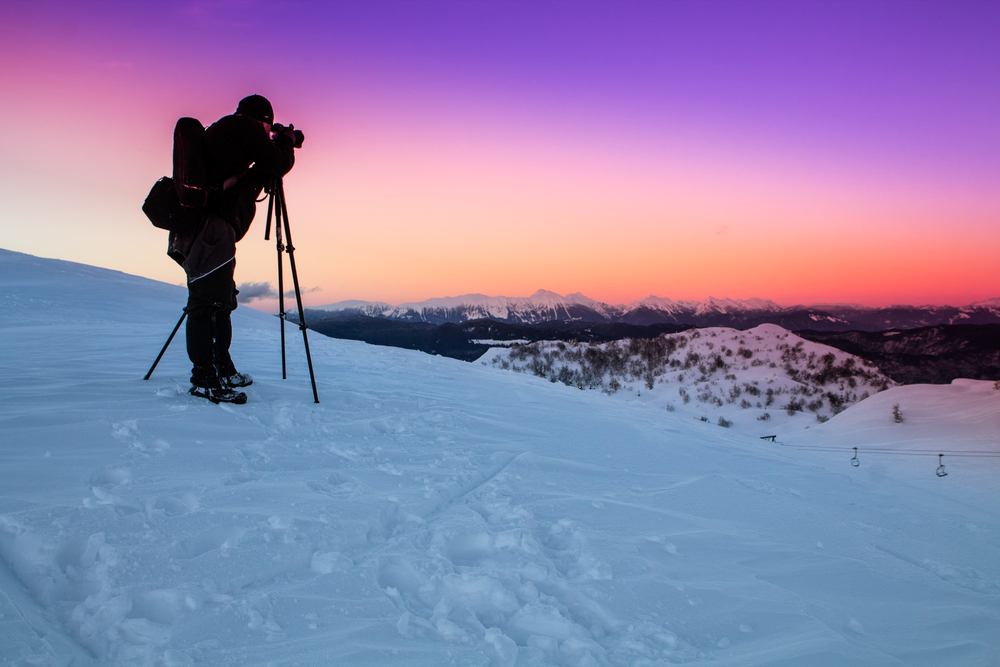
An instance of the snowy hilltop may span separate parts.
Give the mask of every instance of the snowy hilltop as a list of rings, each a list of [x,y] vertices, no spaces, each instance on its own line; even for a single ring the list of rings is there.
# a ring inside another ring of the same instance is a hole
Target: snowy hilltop
[[[726,428],[736,422],[747,428],[765,422],[768,428],[798,414],[812,415],[821,423],[868,396],[895,384],[867,361],[836,349],[802,339],[775,325],[763,325],[747,331],[719,328],[692,330],[651,339],[629,339],[604,343],[539,342],[494,350],[484,355],[481,364],[529,374],[583,389],[597,389],[610,394],[623,391],[672,412],[679,405],[684,413],[693,412]]]
[[[314,405],[299,331],[288,336],[289,379],[281,380],[278,319],[243,307],[234,312],[234,360],[255,378],[246,406],[216,405],[190,396],[183,334],[174,341],[149,382],[142,379],[182,310],[186,290],[122,273],[0,250],[0,634],[0,665],[472,665],[482,667],[696,665],[992,665],[1000,659],[999,459],[1000,392],[991,381],[887,388],[819,423],[808,409],[789,418],[776,442],[760,440],[758,408],[726,403],[719,369],[707,375],[717,397],[750,420],[727,429],[691,418],[674,386],[675,413],[659,402],[679,368],[663,372],[648,393],[641,379],[611,396],[526,374],[409,351],[314,336],[310,341],[321,403]],[[779,372],[752,361],[798,348],[792,336],[744,333],[750,371]],[[684,372],[697,374],[724,342],[735,360],[745,358],[728,331],[689,340],[684,352],[714,349]],[[791,368],[809,369],[810,346],[802,345]]]

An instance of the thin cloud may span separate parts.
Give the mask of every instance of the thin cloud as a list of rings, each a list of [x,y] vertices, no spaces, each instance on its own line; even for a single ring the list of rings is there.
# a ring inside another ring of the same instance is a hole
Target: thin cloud
[[[322,291],[322,287],[314,287],[306,289],[300,289],[301,294],[305,294],[318,292]],[[294,289],[286,291],[285,297],[294,297],[295,295]]]
[[[253,282],[241,283],[237,288],[239,292],[238,301],[242,303],[248,303],[252,301],[260,299],[275,298],[279,295],[269,282],[263,282],[257,283]]]

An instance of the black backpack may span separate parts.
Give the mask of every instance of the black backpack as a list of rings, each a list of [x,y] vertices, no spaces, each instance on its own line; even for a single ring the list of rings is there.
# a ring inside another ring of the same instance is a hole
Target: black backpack
[[[205,162],[205,129],[198,120],[184,116],[177,121],[174,132],[173,157],[173,180],[181,205],[187,207],[201,207],[206,205],[208,200],[209,187]]]
[[[206,206],[210,189],[208,182],[205,161],[204,128],[200,122],[193,118],[185,117],[178,120],[174,132],[173,159],[173,178],[163,177],[154,184],[141,208],[156,228],[182,233],[201,225],[207,216]]]

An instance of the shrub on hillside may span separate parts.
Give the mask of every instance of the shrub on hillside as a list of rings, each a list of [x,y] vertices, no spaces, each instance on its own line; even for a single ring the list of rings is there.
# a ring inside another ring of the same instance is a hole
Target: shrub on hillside
[[[797,412],[802,412],[804,407],[804,403],[801,399],[797,398],[792,398],[783,408],[789,416],[793,416]]]

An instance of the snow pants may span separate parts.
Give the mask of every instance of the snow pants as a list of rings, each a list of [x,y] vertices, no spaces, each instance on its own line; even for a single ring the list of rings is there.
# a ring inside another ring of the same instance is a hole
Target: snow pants
[[[231,313],[237,306],[236,289],[234,279],[235,259],[195,281],[188,281],[189,296],[186,309],[187,313],[186,338],[188,355],[193,365],[191,381],[196,386],[210,388],[220,388],[220,377],[227,377],[237,372],[229,354],[232,337]]]

